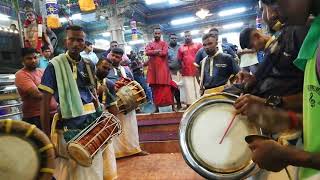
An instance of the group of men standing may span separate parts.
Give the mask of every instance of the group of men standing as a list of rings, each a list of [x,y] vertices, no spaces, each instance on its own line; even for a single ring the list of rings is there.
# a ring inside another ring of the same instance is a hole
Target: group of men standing
[[[187,107],[200,98],[201,90],[213,88],[224,85],[232,74],[236,74],[239,70],[238,66],[233,58],[230,56],[221,52],[218,48],[218,30],[214,28],[206,35],[205,35],[203,40],[204,46],[200,43],[193,42],[191,32],[186,30],[184,33],[184,42],[182,45],[178,45],[177,40],[178,38],[176,34],[170,34],[169,38],[170,40],[169,45],[164,41],[161,40],[161,29],[157,28],[154,31],[154,41],[150,43],[146,46],[146,55],[149,56],[147,78],[153,93],[154,103],[157,107],[172,105],[174,95],[178,109],[181,108],[180,93],[171,89],[181,86],[180,90],[182,95],[181,99],[184,101]],[[201,60],[205,60],[205,63],[201,64]]]

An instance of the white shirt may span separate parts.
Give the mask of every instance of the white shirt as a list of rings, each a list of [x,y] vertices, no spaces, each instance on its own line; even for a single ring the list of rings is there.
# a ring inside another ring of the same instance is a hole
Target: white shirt
[[[90,51],[92,52],[87,53],[84,51],[83,50],[80,54],[81,57],[87,59],[91,60],[95,65],[97,64],[99,60],[97,56],[94,52]]]

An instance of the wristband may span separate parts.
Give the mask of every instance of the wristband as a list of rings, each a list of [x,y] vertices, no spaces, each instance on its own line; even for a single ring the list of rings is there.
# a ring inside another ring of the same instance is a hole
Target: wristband
[[[288,116],[290,119],[290,129],[296,129],[297,128],[299,124],[299,120],[295,112],[291,111],[288,111]]]

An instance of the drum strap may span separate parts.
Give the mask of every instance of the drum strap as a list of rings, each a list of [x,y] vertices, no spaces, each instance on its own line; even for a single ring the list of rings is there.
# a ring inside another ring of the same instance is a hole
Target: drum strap
[[[96,82],[91,68],[90,61],[86,59],[84,59],[85,64],[86,68],[89,78],[90,82],[92,86],[96,87]]]

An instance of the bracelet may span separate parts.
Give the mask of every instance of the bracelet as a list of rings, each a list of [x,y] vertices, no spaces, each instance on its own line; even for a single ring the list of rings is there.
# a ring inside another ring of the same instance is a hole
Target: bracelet
[[[299,120],[295,112],[291,111],[288,111],[288,115],[290,119],[290,129],[296,129],[297,128],[299,124]]]

